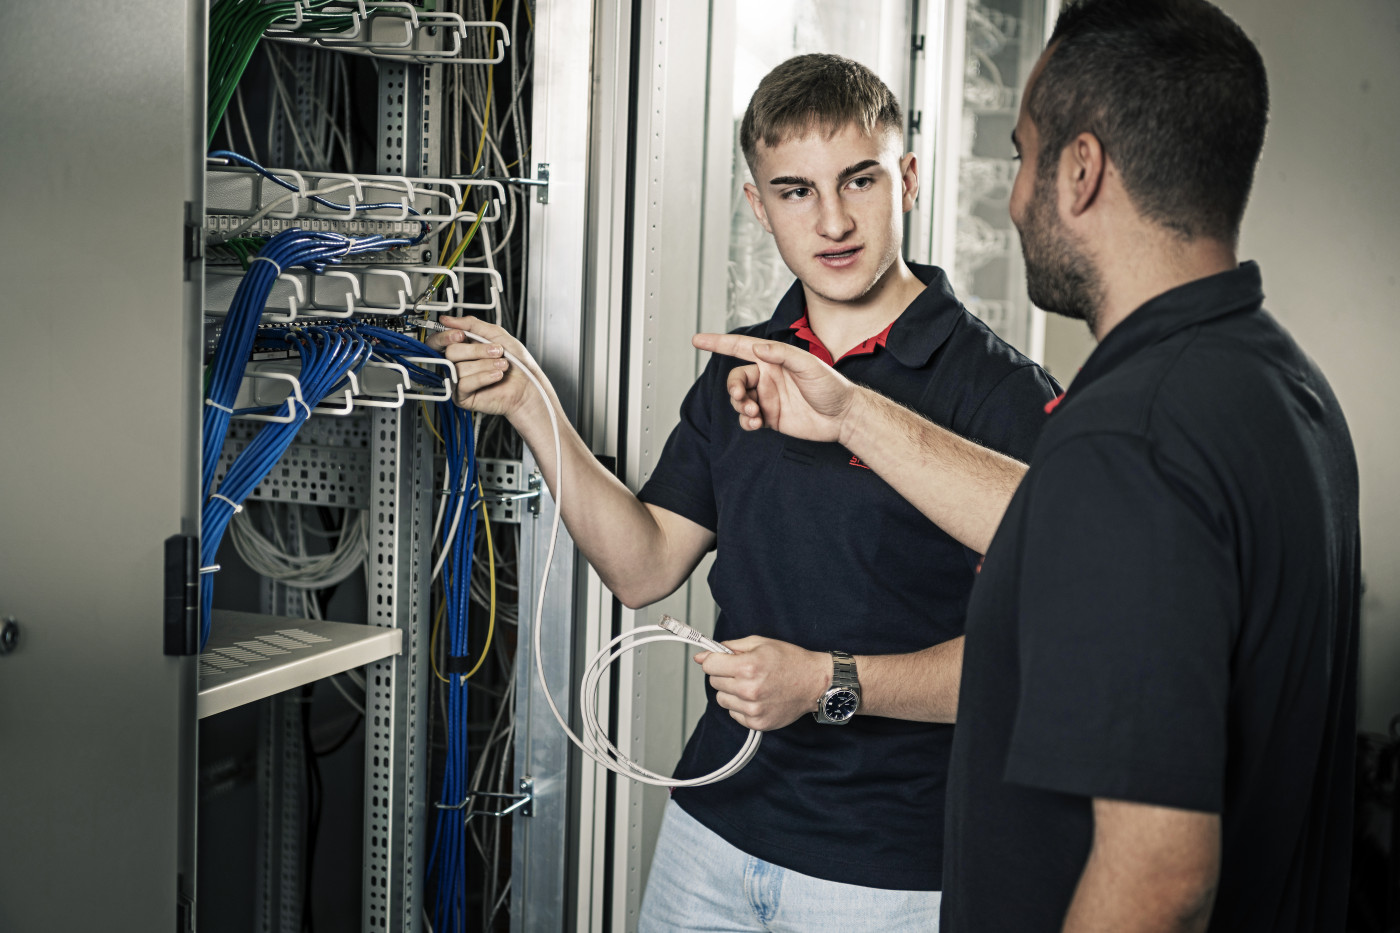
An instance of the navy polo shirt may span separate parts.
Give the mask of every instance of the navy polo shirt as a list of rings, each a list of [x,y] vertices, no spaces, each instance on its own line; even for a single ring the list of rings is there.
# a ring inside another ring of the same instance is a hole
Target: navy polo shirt
[[[1094,797],[1221,814],[1222,862],[1210,930],[1284,933],[1344,928],[1350,843],[1359,591],[1358,481],[1354,450],[1339,406],[1323,375],[1265,310],[1257,265],[1251,264],[1170,290],[1139,308],[1105,336],[1053,413],[986,557],[969,609],[958,723],[948,790],[947,861],[942,922],[944,931],[1059,931],[1091,847]]]
[[[743,432],[726,393],[725,376],[742,361],[715,355],[690,391],[657,465],[639,497],[715,531],[717,555],[708,581],[720,611],[715,632],[721,641],[757,634],[821,651],[838,649],[857,654],[908,653],[960,636],[977,558],[925,518],[840,445],[791,439],[770,430]],[[674,798],[687,812],[738,848],[782,867],[829,880],[889,889],[940,889],[943,797],[952,726],[859,715],[845,726],[819,725],[810,715],[764,735],[758,755],[739,774],[715,785],[675,790]],[[927,287],[892,325],[882,343],[874,337],[835,363],[839,371],[964,436],[1025,460],[1046,417],[1042,407],[1058,390],[1044,371],[1001,340],[957,302],[941,269],[910,265]],[[747,733],[717,703],[707,683],[708,704],[675,772],[680,778],[702,775],[730,760]],[[804,292],[797,282],[768,322],[738,331],[803,347]]]

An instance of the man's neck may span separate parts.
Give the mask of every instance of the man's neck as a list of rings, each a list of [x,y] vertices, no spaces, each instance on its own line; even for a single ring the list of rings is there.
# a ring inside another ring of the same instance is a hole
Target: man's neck
[[[1102,251],[1097,258],[1104,298],[1094,329],[1095,338],[1101,342],[1113,328],[1146,302],[1181,285],[1237,268],[1238,263],[1233,245],[1214,239],[1199,238],[1191,241],[1183,241],[1157,228],[1120,241],[1116,249]],[[1124,248],[1124,240],[1131,242],[1131,248]]]
[[[852,348],[883,331],[898,318],[926,286],[908,267],[902,258],[898,257],[872,289],[858,300],[848,302],[832,301],[817,294],[804,285],[808,324],[833,358],[838,360]]]

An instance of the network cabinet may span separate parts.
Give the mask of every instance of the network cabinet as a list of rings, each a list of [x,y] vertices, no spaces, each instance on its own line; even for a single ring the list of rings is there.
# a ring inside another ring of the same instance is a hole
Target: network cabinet
[[[6,718],[5,794],[31,801],[7,833],[0,927],[65,930],[101,918],[114,929],[302,929],[318,899],[309,875],[328,747],[344,748],[327,777],[360,790],[352,886],[326,928],[413,929],[472,911],[508,924],[509,837],[489,829],[477,871],[464,868],[466,820],[526,801],[510,768],[513,665],[491,659],[477,702],[502,729],[470,736],[465,659],[487,660],[487,627],[502,658],[513,650],[520,524],[533,491],[516,446],[499,427],[473,425],[451,404],[455,367],[416,345],[410,318],[473,314],[522,331],[527,217],[537,200],[529,118],[532,7],[524,3],[146,3],[93,13],[56,45],[54,23],[19,11],[5,14],[6,165],[26,180],[9,192],[16,211],[67,217],[104,246],[104,260],[62,273],[16,224],[6,236],[6,387],[26,414],[6,422],[7,468],[34,481],[6,485],[5,613],[17,635],[4,674]],[[101,337],[75,315],[58,334],[47,306],[66,280],[103,324]],[[322,364],[353,344],[354,362],[317,383]],[[442,776],[448,752],[483,769]],[[275,253],[275,244],[310,241],[313,253]],[[239,796],[256,800],[250,811],[219,808]],[[493,519],[497,547],[480,546]],[[477,550],[491,567],[471,573]]]

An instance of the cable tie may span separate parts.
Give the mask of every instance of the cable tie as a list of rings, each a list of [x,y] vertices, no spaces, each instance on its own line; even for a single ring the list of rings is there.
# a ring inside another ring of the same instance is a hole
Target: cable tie
[[[448,655],[444,660],[443,673],[452,674],[464,674],[469,673],[472,669],[473,663],[471,658],[467,656]]]
[[[228,406],[223,405],[211,399],[206,398],[204,404],[207,406],[213,407],[222,411],[229,413],[230,415],[234,414],[234,409]]]
[[[259,261],[267,262],[275,267],[278,277],[282,274],[283,271],[281,266],[276,262],[270,258],[263,256],[258,256],[253,258],[249,262],[249,269],[251,269],[252,264]]]
[[[210,495],[210,500],[217,499],[221,500],[232,506],[235,514],[243,511],[243,506],[228,497],[218,493],[214,493]]]

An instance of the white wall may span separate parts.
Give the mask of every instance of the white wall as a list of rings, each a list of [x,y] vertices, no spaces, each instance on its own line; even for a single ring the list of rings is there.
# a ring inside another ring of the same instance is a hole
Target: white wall
[[[1364,576],[1368,590],[1363,605],[1361,652],[1361,728],[1380,731],[1400,709],[1400,429],[1400,368],[1393,362],[1400,347],[1400,144],[1400,3],[1386,0],[1216,0],[1260,46],[1271,82],[1272,112],[1268,136],[1241,237],[1241,258],[1260,261],[1268,307],[1327,374],[1347,414],[1360,462]],[[1052,322],[1047,332],[1047,361],[1062,381],[1071,377],[1092,345],[1078,322]]]
[[[1226,0],[1221,4],[1260,46],[1270,76],[1272,108],[1269,132],[1241,237],[1241,256],[1261,262],[1267,305],[1327,374],[1348,417],[1360,463],[1363,565],[1367,593],[1363,605],[1361,652],[1362,728],[1379,731],[1400,709],[1400,429],[1395,405],[1400,399],[1400,372],[1394,361],[1400,349],[1400,176],[1395,167],[1400,150],[1400,4],[1387,0]]]

